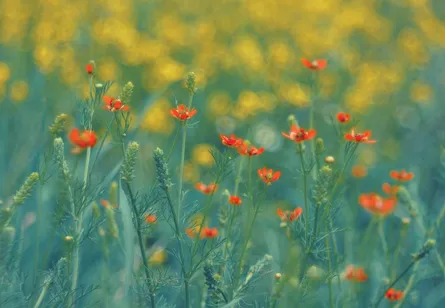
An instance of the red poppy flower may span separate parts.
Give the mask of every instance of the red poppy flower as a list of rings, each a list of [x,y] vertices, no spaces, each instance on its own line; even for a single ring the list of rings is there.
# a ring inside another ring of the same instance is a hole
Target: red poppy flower
[[[359,165],[355,165],[357,166],[353,166],[351,171],[353,176],[357,178],[362,178],[367,176],[367,170],[365,166]]]
[[[399,189],[400,188],[396,185],[391,186],[389,183],[384,183],[382,186],[382,188],[383,192],[389,196],[395,197],[396,196]]]
[[[238,196],[237,196],[231,195],[233,196],[229,196],[229,203],[235,206],[237,206],[241,205],[242,201],[240,197]]]
[[[198,110],[194,109],[189,110],[185,105],[181,104],[176,107],[178,108],[172,109],[170,111],[171,115],[182,121],[187,120],[193,117],[197,112],[197,111]]]
[[[396,290],[393,288],[391,288],[386,291],[385,296],[389,301],[398,301],[402,299],[404,294],[404,292],[400,290]]]
[[[72,153],[76,154],[80,153],[83,149],[90,147],[94,147],[96,145],[97,141],[97,137],[94,131],[87,131],[87,130],[80,132],[80,130],[76,128],[73,128],[70,133],[69,136],[69,140],[76,146],[72,151]]]
[[[397,203],[397,199],[391,197],[389,198],[385,198],[375,193],[371,193],[369,194],[361,194],[359,197],[359,204],[366,210],[372,214],[380,216],[387,216],[393,212]]]
[[[149,224],[155,224],[157,221],[157,216],[153,214],[150,215],[148,214],[143,215],[145,216],[145,222]]]
[[[206,238],[213,238],[217,237],[219,233],[217,229],[215,228],[204,227],[200,235],[200,237],[201,239]]]
[[[238,148],[239,147],[243,144],[243,140],[241,138],[237,138],[233,133],[230,137],[220,134],[220,137],[223,145],[234,148]]]
[[[316,130],[312,129],[309,129],[308,131],[295,125],[292,125],[290,129],[289,135],[283,132],[282,134],[285,138],[289,139],[298,143],[308,140],[313,139],[316,135]]]
[[[394,170],[390,172],[390,176],[395,180],[401,182],[407,182],[413,179],[414,177],[414,173],[412,172],[408,172],[404,169],[403,168],[400,172]]]
[[[291,222],[298,219],[302,212],[303,211],[301,207],[296,207],[292,212],[290,211],[283,211],[282,209],[278,208],[277,209],[277,214],[283,222],[284,221],[289,221]]]
[[[123,104],[121,100],[120,99],[116,99],[109,96],[104,96],[103,99],[105,105],[104,105],[103,109],[108,110],[112,112],[115,112],[121,110],[127,111],[130,109],[129,106]]]
[[[337,121],[340,123],[344,124],[349,122],[351,118],[349,114],[348,113],[340,112],[338,113],[337,114]]]
[[[205,184],[200,182],[201,183],[196,183],[195,186],[196,189],[205,194],[211,194],[217,191],[217,185],[212,183],[208,185]]]
[[[271,185],[272,183],[272,182],[276,181],[280,178],[281,174],[281,172],[279,171],[275,171],[275,173],[273,169],[267,169],[267,167],[263,167],[265,168],[259,169],[257,170],[259,176],[267,185]]]
[[[376,143],[376,140],[370,140],[371,136],[371,131],[369,131],[369,130],[362,133],[356,133],[355,129],[353,128],[350,133],[349,133],[344,136],[347,141],[355,142],[360,143],[364,143],[371,144]]]
[[[245,143],[244,143],[238,148],[238,152],[240,155],[249,156],[256,156],[261,154],[264,152],[264,148],[257,148],[251,145],[249,145]]]
[[[89,63],[90,64],[87,64],[85,68],[88,74],[92,74],[94,70],[94,68],[93,64]]]
[[[364,267],[356,267],[353,265],[348,265],[344,273],[344,278],[347,280],[355,282],[363,282],[367,280],[368,279],[368,275],[365,272],[363,268]]]
[[[312,61],[309,60],[305,58],[302,58],[301,61],[302,64],[307,68],[314,71],[319,70],[323,70],[327,65],[327,60],[323,59],[316,59]]]
[[[107,200],[101,199],[100,202],[100,204],[106,208],[110,207],[111,206],[114,208],[118,208],[118,205],[117,204],[111,205],[112,204]]]

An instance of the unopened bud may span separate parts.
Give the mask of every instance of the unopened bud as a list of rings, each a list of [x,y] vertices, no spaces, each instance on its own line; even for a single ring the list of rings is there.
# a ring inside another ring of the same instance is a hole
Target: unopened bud
[[[69,243],[73,242],[73,237],[68,235],[67,236],[66,235],[64,239],[65,241],[65,242]]]
[[[328,164],[333,164],[335,162],[335,158],[332,156],[329,156],[325,157],[325,162]]]
[[[277,281],[278,280],[282,277],[282,274],[280,273],[275,273],[274,277]]]
[[[185,80],[185,85],[188,90],[189,90],[190,94],[195,94],[197,90],[196,87],[196,74],[193,72],[189,72]]]
[[[294,115],[289,115],[287,119],[287,120],[289,124],[289,126],[298,126],[298,123]]]
[[[322,138],[317,138],[316,141],[315,147],[315,151],[317,154],[321,154],[325,151],[324,142]]]

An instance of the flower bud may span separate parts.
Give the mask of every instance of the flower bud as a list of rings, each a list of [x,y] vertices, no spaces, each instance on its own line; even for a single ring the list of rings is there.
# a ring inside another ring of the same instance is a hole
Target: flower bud
[[[283,276],[282,275],[281,273],[275,273],[274,278],[277,280],[281,280],[279,279]]]
[[[325,151],[324,142],[322,138],[317,138],[315,144],[315,153],[319,154],[319,155],[323,153]]]
[[[333,164],[335,162],[335,158],[332,156],[329,156],[325,157],[325,162],[328,164]]]

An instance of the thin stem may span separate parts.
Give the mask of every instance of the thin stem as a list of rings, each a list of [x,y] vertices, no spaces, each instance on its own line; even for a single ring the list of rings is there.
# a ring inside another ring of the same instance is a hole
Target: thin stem
[[[34,308],[39,308],[45,297],[52,283],[52,279],[48,280],[50,281],[45,282],[41,292],[34,306]]]
[[[255,211],[254,216],[251,227],[249,227],[249,223],[251,220],[251,213],[254,206],[253,194],[252,181],[252,159],[249,155],[248,162],[248,183],[249,199],[250,203],[248,207],[248,213],[246,223],[246,228],[244,233],[246,237],[243,244],[241,252],[238,270],[237,270],[233,286],[234,289],[238,287],[238,285],[242,271],[244,261],[244,257],[248,244],[252,227],[256,216],[258,207]]]
[[[174,210],[174,208],[169,192],[165,189],[165,193],[170,210],[173,218],[176,236],[176,238],[179,248],[179,254],[181,266],[181,269],[183,274],[183,278],[185,290],[185,307],[188,308],[190,307],[190,300],[189,283],[185,267],[185,260],[183,252],[182,241],[182,236],[180,230],[178,219]]]
[[[384,220],[382,219],[379,224],[378,229],[379,236],[381,240],[382,246],[383,251],[386,262],[388,272],[390,270],[389,268],[390,262],[388,246],[385,238],[384,229]]]
[[[333,308],[334,306],[333,294],[332,287],[332,279],[331,275],[332,271],[332,265],[330,253],[330,247],[329,238],[327,235],[325,238],[325,243],[327,255],[328,263],[328,269],[330,274],[329,275],[328,282],[329,296],[329,300],[330,308]],[[328,224],[326,224],[325,227],[325,231],[326,233],[329,232],[328,228]]]
[[[226,235],[227,233],[227,240],[224,247],[224,260],[226,260],[228,249],[229,241],[231,233],[232,226],[235,219],[236,211],[236,207],[232,206],[231,207],[231,216],[229,220],[229,224],[228,225]],[[241,180],[241,171],[242,173],[244,159],[241,156],[240,161],[238,168],[237,175],[235,180],[234,195],[238,196],[239,185]]]
[[[308,185],[307,176],[308,176],[305,165],[304,154],[303,144],[301,142],[297,145],[299,146],[299,151],[302,169],[303,175],[303,184],[304,204],[304,211],[305,231],[305,237],[307,240],[308,232],[309,215],[308,198]]]
[[[80,255],[80,240],[82,232],[83,216],[84,209],[79,209],[79,213],[78,218],[74,206],[74,201],[72,205],[73,215],[75,220],[75,224],[76,242],[74,246],[72,261],[72,277],[71,292],[72,294],[69,301],[69,307],[75,307],[76,290],[77,288],[79,271]],[[86,157],[83,180],[83,187],[82,191],[83,195],[83,201],[85,200],[86,190],[88,178],[88,173],[91,155],[91,147],[88,147]],[[89,99],[90,109],[89,120],[87,129],[91,131],[94,112],[93,85],[93,76],[91,75],[89,79],[90,95],[90,101]]]
[[[394,253],[393,262],[391,266],[392,270],[391,278],[394,279],[396,278],[397,266],[397,262],[399,258],[400,251],[405,239],[408,229],[408,224],[403,224],[402,228],[400,232],[400,237]]]
[[[131,206],[135,216],[136,227],[136,231],[138,239],[138,244],[141,255],[144,268],[144,272],[147,279],[147,283],[149,290],[150,303],[152,308],[155,308],[156,304],[155,301],[155,297],[153,287],[153,279],[148,269],[148,260],[146,255],[142,237],[141,229],[138,210],[136,206],[133,194],[130,186],[127,182],[122,180],[121,183],[127,188],[123,190],[127,194],[127,198]]]
[[[181,122],[182,128],[182,140],[181,153],[180,168],[179,183],[178,187],[179,187],[178,191],[178,196],[177,209],[176,213],[177,217],[180,217],[182,198],[183,182],[184,170],[185,158],[186,138],[186,129],[185,122]]]

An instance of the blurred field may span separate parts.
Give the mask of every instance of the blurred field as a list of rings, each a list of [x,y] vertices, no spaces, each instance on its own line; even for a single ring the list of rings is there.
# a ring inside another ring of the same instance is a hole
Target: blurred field
[[[326,153],[343,162],[342,154],[332,122],[339,111],[346,111],[359,121],[358,128],[372,130],[377,145],[360,147],[353,165],[365,166],[368,175],[360,179],[352,175],[348,166],[344,190],[347,201],[337,218],[338,227],[344,227],[346,214],[360,207],[355,201],[360,193],[379,192],[390,171],[404,168],[416,174],[406,187],[419,207],[419,214],[428,226],[434,223],[445,201],[445,108],[442,99],[445,95],[445,1],[441,0],[219,0],[130,0],[126,1],[0,0],[0,200],[6,204],[31,172],[45,170],[54,180],[57,170],[45,156],[53,141],[47,128],[61,112],[69,115],[67,130],[79,125],[81,116],[75,102],[88,98],[90,93],[85,64],[94,59],[96,82],[115,81],[107,94],[116,97],[129,80],[135,86],[130,109],[132,120],[126,141],[138,141],[140,147],[136,170],[135,190],[145,191],[156,179],[152,153],[157,146],[168,152],[180,126],[168,111],[178,102],[186,104],[188,99],[183,80],[191,70],[196,73],[198,91],[194,98],[197,124],[188,131],[184,171],[184,186],[187,203],[205,203],[193,186],[197,181],[212,182],[214,162],[209,150],[213,147],[223,150],[218,134],[236,134],[265,149],[265,154],[252,162],[254,170],[266,166],[282,171],[282,178],[269,189],[266,208],[259,216],[254,231],[251,264],[266,254],[274,256],[270,273],[283,271],[289,247],[275,214],[276,207],[292,208],[303,203],[303,196],[295,191],[302,183],[297,172],[299,161],[294,149],[280,134],[289,130],[288,115],[294,115],[301,126],[309,127],[310,108],[314,110],[313,126],[324,140]],[[64,237],[72,232],[70,227],[54,229],[50,224],[58,206],[56,197],[60,184],[55,180],[34,192],[10,222],[16,229],[17,250],[24,253],[18,263],[22,274],[34,278],[23,284],[22,291],[31,299],[22,307],[32,307],[43,282],[35,278],[53,266],[67,252]],[[120,249],[117,243],[104,266],[102,249],[91,241],[82,246],[80,284],[101,284],[101,279],[110,281],[108,300],[104,305],[102,293],[94,293],[77,307],[133,307],[122,299],[135,290],[128,289],[128,257],[120,254],[118,249],[133,250],[132,236],[121,235]],[[423,262],[404,307],[440,308],[444,306],[445,270],[429,255]],[[121,162],[120,148],[108,137],[97,163],[95,179],[103,179],[103,198],[108,200],[109,184],[117,178]],[[370,277],[358,307],[366,307],[376,295],[387,274],[381,252],[377,250],[378,257],[367,271]],[[400,254],[398,273],[410,262],[410,255],[420,248],[426,239],[414,225],[409,231]],[[406,208],[398,206],[385,232],[391,252],[398,243],[402,219],[411,216]],[[266,307],[262,301],[273,285],[273,276],[259,282],[258,291],[238,305],[248,307],[258,300],[258,307]],[[160,224],[149,237],[162,248],[174,246],[168,226]],[[300,58],[329,60],[325,70],[313,74],[301,65]],[[98,110],[92,125],[101,138],[110,119],[108,113]],[[180,304],[182,294],[177,282],[172,293],[166,289],[159,292],[169,305]],[[66,150],[66,155],[75,176],[82,177],[84,157],[72,155]],[[339,246],[345,256],[342,265],[355,262],[349,253],[355,246],[342,234]],[[169,165],[173,177],[178,177],[181,152],[177,141]],[[362,234],[371,220],[370,215],[360,208],[356,224],[357,234]],[[444,227],[442,223],[435,235],[437,253],[445,259]],[[152,257],[173,266],[173,272],[179,273],[179,266],[171,254],[164,260],[166,252],[161,249]],[[321,301],[312,301],[307,307],[328,307],[328,292],[325,284],[319,288]],[[193,287],[194,307],[200,307],[200,284]],[[220,184],[220,190],[233,189],[234,175]],[[290,285],[285,303],[277,307],[298,307],[292,302]],[[334,287],[338,297],[350,286],[342,283],[343,289]],[[310,93],[315,82],[319,96],[315,99]],[[406,287],[408,277],[404,277],[399,289]],[[128,221],[130,213],[119,213]],[[105,271],[116,275],[104,277]]]

